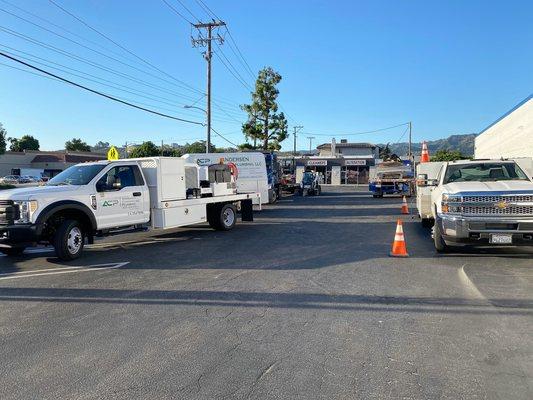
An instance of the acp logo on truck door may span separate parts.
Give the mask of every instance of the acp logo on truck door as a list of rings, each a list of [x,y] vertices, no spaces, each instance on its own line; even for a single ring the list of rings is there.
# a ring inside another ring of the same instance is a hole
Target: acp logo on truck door
[[[111,207],[115,206],[120,202],[117,200],[107,200],[103,202],[102,206],[105,207]]]

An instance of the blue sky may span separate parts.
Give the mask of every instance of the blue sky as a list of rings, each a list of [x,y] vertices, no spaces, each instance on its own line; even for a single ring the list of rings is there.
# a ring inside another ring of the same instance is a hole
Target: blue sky
[[[289,116],[289,126],[304,125],[297,148],[308,148],[307,136],[315,136],[314,144],[344,137],[354,141],[395,142],[402,138],[404,127],[363,135],[348,135],[412,121],[414,141],[429,140],[460,133],[478,132],[533,92],[533,50],[532,1],[304,1],[204,0],[213,12],[227,23],[239,48],[254,72],[265,66],[271,66],[281,73],[280,103]],[[16,37],[0,30],[0,50],[27,57],[18,50],[107,80],[134,94],[124,92],[44,67],[65,77],[120,97],[158,107],[159,111],[201,122],[204,117],[201,111],[184,109],[182,105],[194,103],[205,108],[205,63],[199,49],[191,48],[191,27],[184,19],[176,15],[160,0],[140,1],[54,0],[135,54],[197,90],[182,87],[177,81],[159,73],[81,24],[46,0],[0,0],[0,8],[36,23],[142,70],[136,70],[47,32],[0,10],[0,26],[131,76],[138,82],[101,70]],[[40,139],[42,149],[61,149],[68,138],[79,137],[91,144],[101,140],[118,145],[146,140],[182,143],[205,137],[205,128],[169,120],[137,111],[63,84],[0,65],[0,119],[10,136],[33,135]],[[213,127],[234,143],[243,143],[240,124],[244,117],[237,106],[250,100],[249,91],[231,75],[215,55],[213,65],[213,92],[219,108],[215,108]],[[206,20],[208,15],[195,0],[166,0],[189,20],[193,19],[182,3],[199,19]],[[224,54],[251,86],[253,79],[231,49],[228,40],[222,47]],[[51,25],[12,6],[17,6],[57,25]],[[284,149],[292,150],[292,137],[284,143]],[[215,136],[214,143],[221,146],[228,144]],[[3,59],[0,63],[16,66],[13,62]],[[83,38],[61,30],[59,26]],[[152,99],[139,97],[140,92]]]

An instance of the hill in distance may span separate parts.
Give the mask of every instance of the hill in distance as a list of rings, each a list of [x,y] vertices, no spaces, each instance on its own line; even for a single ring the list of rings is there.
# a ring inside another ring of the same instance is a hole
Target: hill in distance
[[[439,150],[455,150],[459,151],[466,156],[472,156],[474,153],[474,141],[477,134],[458,134],[456,135],[452,135],[447,138],[430,141],[427,142],[430,155]],[[400,156],[405,156],[408,152],[408,142],[394,143],[396,144],[390,143],[389,145],[391,152]],[[414,154],[420,154],[422,146],[420,142],[412,142],[412,150]],[[386,144],[378,144],[378,146],[385,148]]]

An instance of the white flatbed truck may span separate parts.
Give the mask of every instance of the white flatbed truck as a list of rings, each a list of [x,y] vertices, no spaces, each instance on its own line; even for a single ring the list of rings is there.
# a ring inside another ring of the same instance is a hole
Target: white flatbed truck
[[[257,192],[237,194],[235,181],[228,166],[221,163],[202,167],[179,158],[163,157],[148,158],[129,159],[83,163],[71,167],[52,179],[45,186],[7,190],[0,192],[0,252],[9,255],[20,255],[26,247],[39,243],[52,244],[59,259],[70,260],[78,258],[82,253],[85,242],[93,243],[94,237],[138,229],[167,229],[208,222],[215,230],[231,230],[237,221],[236,205],[240,206],[242,221],[253,221],[252,203],[261,197]]]

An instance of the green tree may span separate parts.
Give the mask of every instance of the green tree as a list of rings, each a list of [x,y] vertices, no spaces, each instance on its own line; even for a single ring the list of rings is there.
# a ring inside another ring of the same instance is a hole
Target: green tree
[[[149,141],[145,142],[144,141],[141,145],[136,147],[130,152],[129,157],[134,158],[148,157],[159,156],[161,155],[161,151],[153,142]]]
[[[99,141],[93,146],[96,151],[106,150],[110,148],[110,143],[108,142]]]
[[[206,141],[200,140],[202,141],[198,141],[191,143],[187,143],[183,146],[182,150],[182,154],[204,153],[205,153],[206,145]],[[211,144],[209,151],[211,153],[217,152],[217,150],[215,146]]]
[[[238,148],[240,150],[256,150],[257,148],[251,144],[247,142],[244,143],[239,145]]]
[[[33,150],[37,151],[40,147],[39,141],[30,135],[23,135],[20,139],[14,138],[8,138],[10,145],[10,150],[16,152],[22,152],[26,150]]]
[[[91,151],[91,147],[85,142],[78,138],[74,138],[71,140],[66,142],[65,145],[65,149],[68,151],[74,151],[89,152]]]
[[[435,154],[429,159],[432,161],[452,161],[471,158],[464,155],[459,151],[455,150],[439,150],[435,152]]]
[[[252,94],[252,103],[248,105],[242,105],[241,108],[248,114],[248,118],[242,127],[245,138],[254,140],[254,145],[259,141],[263,150],[278,150],[282,147],[280,143],[288,137],[288,124],[283,112],[278,113],[278,108],[277,99],[279,91],[276,86],[282,79],[281,75],[269,67],[260,70],[255,85],[255,90]]]
[[[6,149],[6,145],[7,132],[3,127],[3,126],[0,122],[0,155],[5,153]]]

